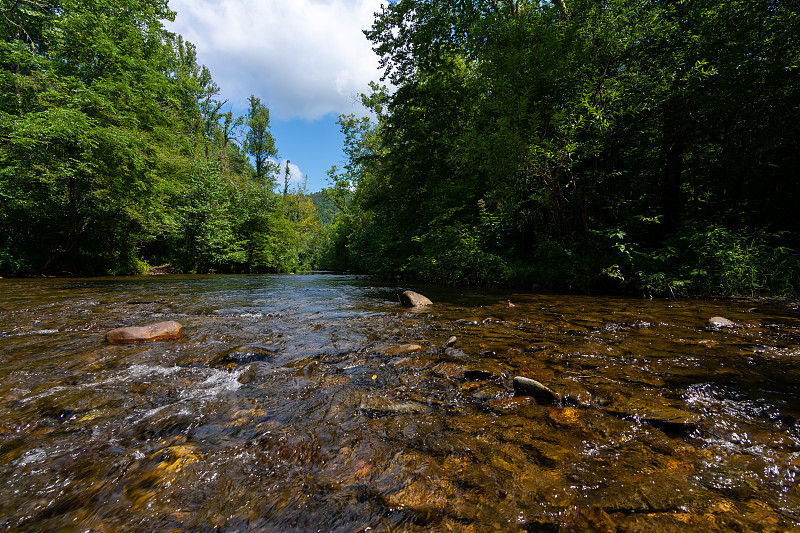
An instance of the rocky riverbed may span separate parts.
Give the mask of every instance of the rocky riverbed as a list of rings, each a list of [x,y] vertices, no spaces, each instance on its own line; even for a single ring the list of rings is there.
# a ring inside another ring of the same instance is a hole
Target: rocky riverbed
[[[89,280],[0,280],[0,529],[19,531],[478,531],[788,531],[800,527],[800,422],[800,313],[789,304],[724,301],[665,301],[420,288],[433,305],[401,308],[398,297],[407,287],[378,286],[346,275],[122,278]],[[111,329],[171,321],[183,326],[180,339],[117,345],[104,340]],[[706,324],[713,316],[728,319],[729,325]]]

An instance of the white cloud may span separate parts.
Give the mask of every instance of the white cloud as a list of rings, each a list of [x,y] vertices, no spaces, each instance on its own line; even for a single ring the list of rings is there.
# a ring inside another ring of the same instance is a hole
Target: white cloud
[[[305,176],[302,172],[299,166],[290,161],[288,162],[289,172],[289,189],[291,190],[296,186],[304,183]],[[285,184],[285,174],[288,160],[284,159],[278,163],[279,167],[276,173],[276,190],[283,191]]]
[[[177,12],[176,22],[166,24],[169,30],[180,34],[197,46],[199,61],[209,68],[222,93],[236,108],[245,109],[248,95],[255,94],[270,108],[272,116],[278,120],[297,118],[316,120],[329,113],[347,113],[360,111],[360,105],[354,104],[353,96],[368,90],[368,81],[379,79],[378,60],[362,31],[371,27],[375,13],[386,0],[170,0],[170,8]]]

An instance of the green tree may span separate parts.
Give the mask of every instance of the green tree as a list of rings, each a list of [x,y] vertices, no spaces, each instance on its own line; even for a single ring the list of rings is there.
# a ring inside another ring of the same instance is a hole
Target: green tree
[[[274,173],[275,168],[270,160],[278,155],[274,139],[271,134],[270,129],[269,109],[259,99],[252,94],[249,98],[249,109],[246,121],[247,131],[244,145],[246,153],[252,156],[255,164],[256,176],[260,179],[264,179]]]
[[[627,288],[670,293],[691,283],[696,291],[728,292],[747,289],[738,281],[724,288],[709,278],[745,279],[702,266],[715,263],[733,269],[734,262],[696,254],[691,250],[712,250],[709,241],[731,247],[730,257],[746,257],[737,251],[743,242],[756,242],[747,257],[764,257],[764,266],[761,286],[782,285],[774,280],[792,278],[797,261],[788,259],[786,250],[798,245],[797,219],[788,215],[797,187],[798,92],[800,19],[797,9],[781,2],[654,2],[630,0],[552,2],[514,1],[401,0],[384,6],[367,34],[397,90],[387,100],[378,139],[378,163],[350,156],[351,171],[335,171],[331,194],[358,200],[362,220],[380,220],[358,230],[370,238],[363,254],[383,257],[382,264],[365,262],[372,271],[453,283],[548,283],[565,287]],[[346,196],[348,175],[371,175]],[[770,245],[782,251],[772,258],[764,256]]]
[[[272,271],[294,269],[308,257],[308,241],[317,234],[299,199],[297,214],[289,213],[274,192],[275,179],[270,158],[276,156],[275,143],[269,131],[269,111],[253,96],[247,120],[223,109],[226,103],[217,99],[220,90],[207,68],[197,63],[196,47],[164,29],[161,21],[174,17],[163,0],[122,0],[118,2],[64,0],[54,4],[30,0],[0,2],[0,83],[3,87],[0,106],[0,272],[16,274],[41,272],[124,273],[146,270],[151,263],[168,264],[183,272]],[[243,144],[238,144],[243,128],[247,128]],[[254,157],[255,170],[247,159]]]
[[[324,189],[323,194],[338,210],[331,222],[329,248],[326,253],[328,268],[360,271],[369,270],[374,258],[374,267],[388,266],[388,257],[379,258],[365,229],[370,227],[372,212],[367,203],[375,204],[376,199],[373,195],[385,190],[383,182],[386,175],[383,168],[383,155],[382,134],[386,117],[385,107],[389,97],[386,87],[372,83],[370,95],[361,95],[362,104],[375,115],[376,122],[369,118],[352,115],[341,115],[337,122],[345,138],[343,150],[346,156],[346,161],[342,170],[335,166],[328,171],[330,187]]]
[[[7,200],[0,223],[7,240],[4,254],[16,257],[13,267],[48,270],[58,268],[82,271],[112,269],[129,265],[134,258],[136,238],[152,198],[152,173],[155,155],[150,144],[170,126],[169,106],[175,86],[165,74],[172,60],[161,21],[175,16],[162,2],[128,0],[111,5],[100,1],[61,1],[58,6],[23,0],[4,4],[3,44],[0,53],[4,97],[0,117],[0,160],[2,167],[0,188]]]

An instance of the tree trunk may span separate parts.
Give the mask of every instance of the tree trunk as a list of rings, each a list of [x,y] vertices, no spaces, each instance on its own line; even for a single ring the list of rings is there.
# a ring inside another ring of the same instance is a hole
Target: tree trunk
[[[564,17],[570,16],[569,15],[569,13],[565,0],[553,0],[554,5],[556,5],[559,9]]]

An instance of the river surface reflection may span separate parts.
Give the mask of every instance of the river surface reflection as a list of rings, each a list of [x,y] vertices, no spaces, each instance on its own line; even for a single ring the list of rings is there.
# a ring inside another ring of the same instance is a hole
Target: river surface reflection
[[[243,531],[285,532],[432,531],[786,531],[800,528],[800,312],[790,306],[728,301],[658,301],[605,297],[558,296],[468,289],[420,288],[436,305],[411,311],[400,307],[396,295],[407,287],[382,286],[351,276],[315,274],[271,276],[181,276],[87,279],[0,280],[0,530],[40,532]],[[185,326],[182,340],[131,345],[107,345],[103,335],[114,327],[145,324],[174,319]],[[514,376],[533,377],[559,394],[560,403],[541,406],[529,396],[513,396]],[[735,328],[717,331],[704,327],[712,315],[734,320]],[[450,336],[458,337],[452,350],[443,350]]]

